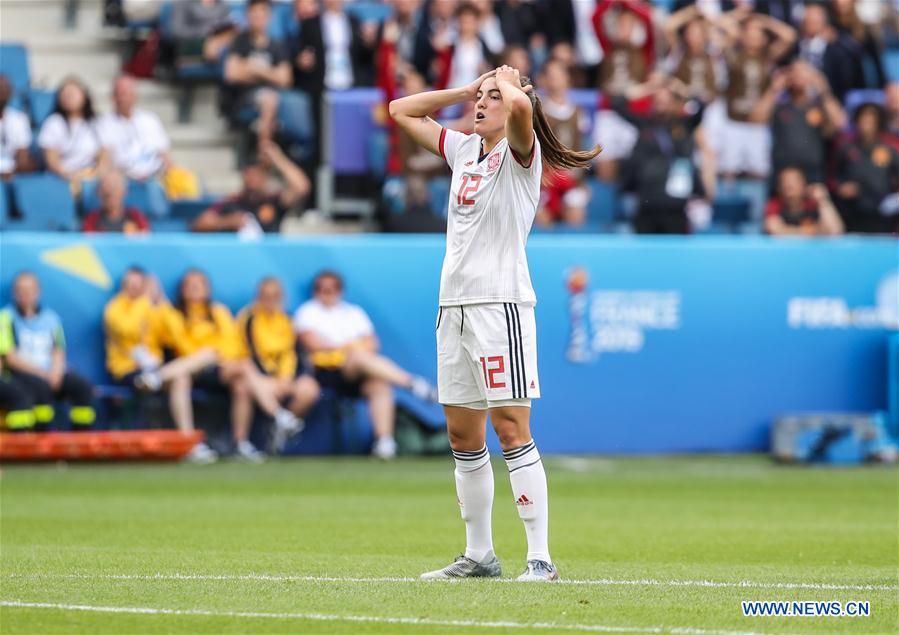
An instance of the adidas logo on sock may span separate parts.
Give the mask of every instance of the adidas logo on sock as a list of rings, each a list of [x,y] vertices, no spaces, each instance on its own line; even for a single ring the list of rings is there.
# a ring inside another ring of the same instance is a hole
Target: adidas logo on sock
[[[528,499],[525,495],[521,495],[516,501],[516,504],[520,506],[532,505],[534,503]]]
[[[536,388],[535,383],[533,380],[530,383],[530,387],[531,389],[535,389]]]

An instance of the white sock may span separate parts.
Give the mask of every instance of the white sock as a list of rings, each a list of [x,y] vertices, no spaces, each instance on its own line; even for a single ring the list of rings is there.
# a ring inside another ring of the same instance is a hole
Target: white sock
[[[474,452],[453,451],[456,468],[454,472],[458,499],[462,518],[466,525],[466,545],[465,556],[477,562],[482,562],[493,556],[492,529],[492,507],[494,495],[494,478],[488,451],[486,447]]]
[[[548,500],[546,476],[542,462],[534,441],[532,440],[524,445],[503,452],[509,471],[512,490],[520,516],[524,523],[528,545],[527,560],[540,560],[551,563],[548,545]]]

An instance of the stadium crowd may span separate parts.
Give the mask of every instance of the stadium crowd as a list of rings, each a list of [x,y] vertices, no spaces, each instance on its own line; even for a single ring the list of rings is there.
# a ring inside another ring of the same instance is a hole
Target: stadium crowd
[[[335,271],[321,271],[314,277],[312,297],[298,307],[291,318],[285,310],[283,283],[270,276],[259,281],[254,298],[235,316],[213,297],[210,281],[203,271],[190,268],[181,276],[174,299],[168,301],[154,276],[133,265],[123,274],[119,290],[104,307],[103,326],[109,383],[147,394],[165,392],[174,428],[187,434],[194,430],[193,390],[197,388],[229,397],[234,455],[247,460],[261,460],[265,455],[248,440],[256,409],[271,423],[269,451],[280,452],[290,437],[303,431],[304,418],[326,389],[343,398],[367,400],[374,431],[373,455],[387,459],[396,455],[394,387],[406,389],[418,399],[436,402],[436,388],[425,378],[407,372],[381,353],[375,329],[364,309],[343,300],[343,278]],[[33,272],[22,271],[14,278],[11,302],[0,311],[0,411],[5,412],[5,427],[12,432],[45,431],[63,426],[54,406],[67,403],[69,430],[93,430],[96,422],[94,386],[67,363],[64,327],[56,311],[42,301],[39,280]],[[198,462],[214,462],[219,455],[203,441],[195,446],[187,459]]]
[[[505,62],[533,78],[557,137],[573,148],[600,144],[604,149],[590,171],[547,174],[537,224],[587,225],[598,205],[625,230],[646,233],[685,233],[705,226],[720,209],[743,206],[748,225],[773,234],[895,233],[899,224],[899,84],[889,82],[883,62],[885,46],[899,43],[896,3],[847,0],[670,0],[653,4],[642,0],[391,0],[382,20],[363,20],[341,0],[247,1],[242,26],[224,0],[183,0],[174,4],[152,65],[173,68],[198,61],[221,62],[221,111],[228,120],[251,131],[255,141],[240,192],[202,212],[191,225],[194,231],[274,232],[289,212],[303,213],[314,186],[308,177],[319,165],[322,94],[362,86],[381,86],[387,100],[417,91],[467,84],[484,71]],[[167,136],[156,115],[137,106],[133,78],[117,78],[111,113],[99,116],[83,83],[71,77],[58,88],[54,113],[41,124],[34,156],[28,120],[9,105],[9,84],[0,80],[4,136],[0,170],[6,175],[42,166],[71,182],[77,194],[82,182],[110,172],[100,182],[99,201],[85,207],[84,231],[151,231],[158,201],[194,195],[200,187],[189,168],[172,164]],[[429,202],[428,183],[447,174],[441,160],[418,148],[378,113],[388,139],[382,201],[388,231],[441,230],[439,206]],[[107,18],[125,24],[138,11],[143,20],[166,3],[108,0]],[[129,209],[121,203],[121,178],[152,184],[146,210]],[[303,120],[303,104],[311,105],[311,147],[291,155],[298,121]],[[447,126],[471,132],[472,106],[437,115]]]

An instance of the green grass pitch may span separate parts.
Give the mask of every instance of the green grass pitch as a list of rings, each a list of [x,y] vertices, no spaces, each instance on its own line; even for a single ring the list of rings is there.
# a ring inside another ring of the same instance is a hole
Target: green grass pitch
[[[456,504],[450,459],[400,460],[388,465],[365,459],[306,459],[251,465],[225,462],[207,467],[176,465],[4,466],[0,496],[0,630],[4,633],[265,633],[534,633],[563,632],[722,634],[729,633],[899,633],[899,580],[897,574],[897,472],[895,468],[821,469],[779,467],[760,456],[679,458],[547,459],[551,498],[551,549],[565,583],[529,586],[511,581],[524,567],[525,541],[502,462],[496,461],[495,541],[506,579],[423,583],[413,580],[422,571],[444,565],[463,549],[464,531]],[[870,600],[870,617],[742,617],[740,600]]]

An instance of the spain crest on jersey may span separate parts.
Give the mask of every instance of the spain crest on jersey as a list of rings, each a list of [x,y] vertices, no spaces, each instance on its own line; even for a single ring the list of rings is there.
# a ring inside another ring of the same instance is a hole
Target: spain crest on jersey
[[[487,172],[493,172],[500,166],[501,156],[499,153],[496,153],[491,155],[488,159]]]

